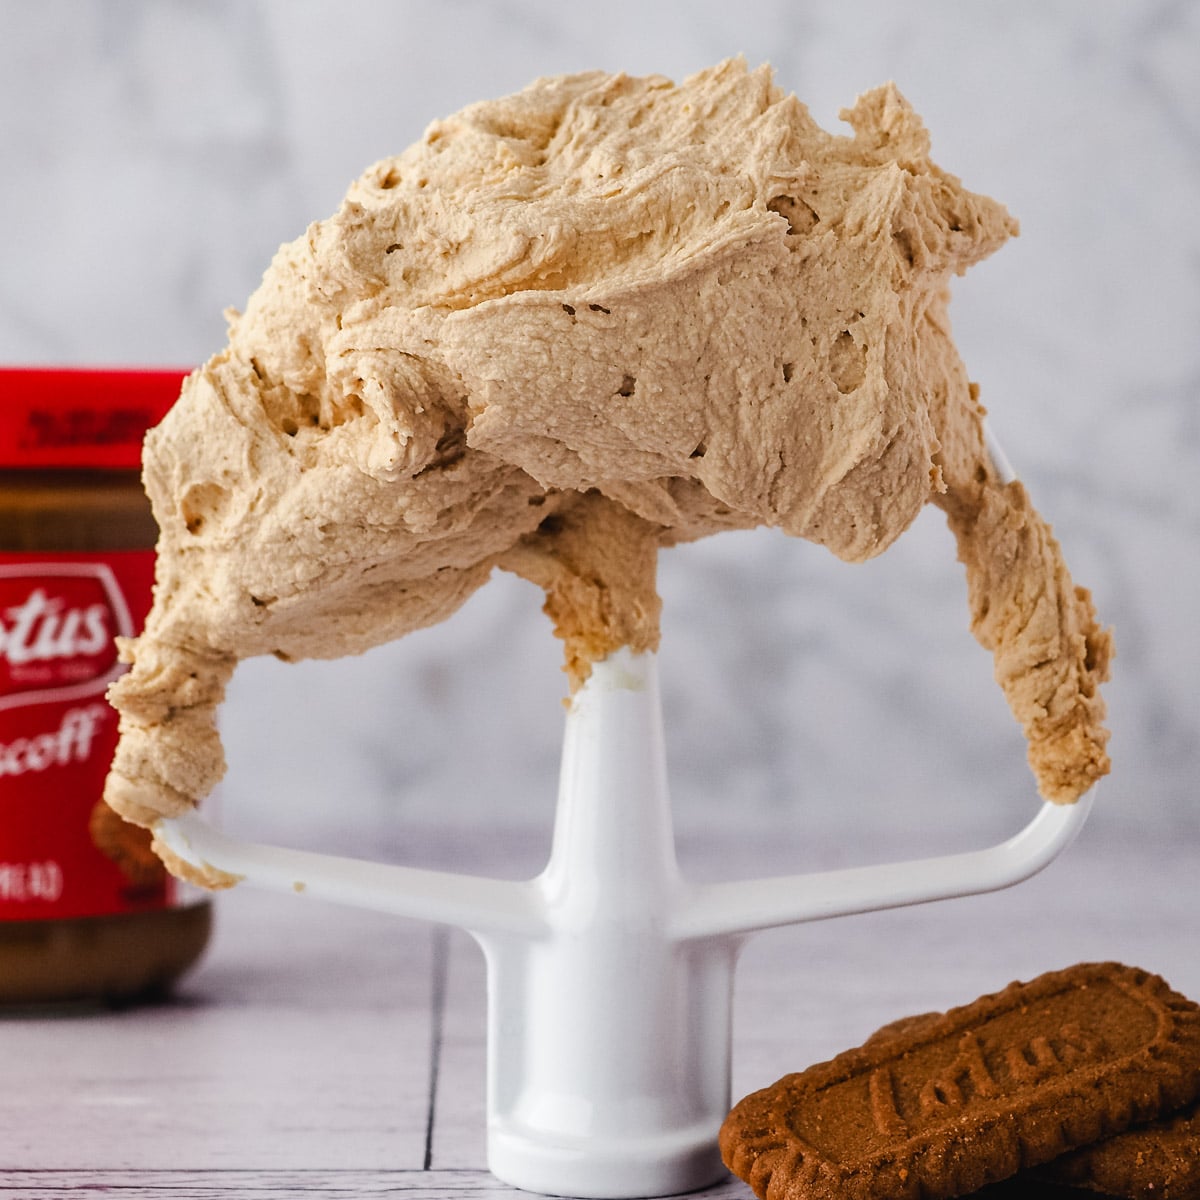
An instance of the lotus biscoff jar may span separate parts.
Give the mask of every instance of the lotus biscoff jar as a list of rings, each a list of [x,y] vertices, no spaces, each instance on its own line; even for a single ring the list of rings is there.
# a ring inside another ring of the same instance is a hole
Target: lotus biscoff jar
[[[157,528],[139,478],[142,435],[163,416],[179,393],[182,371],[0,369],[0,1005],[74,1001],[126,1001],[162,991],[198,959],[210,935],[211,905],[167,874],[150,850],[146,832],[124,822],[100,800],[117,739],[117,715],[105,700],[106,688],[121,673],[114,638],[138,634],[151,603]]]

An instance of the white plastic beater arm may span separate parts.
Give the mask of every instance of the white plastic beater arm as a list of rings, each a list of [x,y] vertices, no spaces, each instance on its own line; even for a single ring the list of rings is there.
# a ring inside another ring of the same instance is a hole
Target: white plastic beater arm
[[[1069,846],[1087,819],[1095,789],[1071,805],[1043,804],[1042,809],[1017,835],[988,849],[910,861],[807,874],[694,886],[688,899],[679,908],[670,930],[681,941],[742,934],[762,929],[994,891],[1015,885],[1040,871]]]
[[[251,843],[231,838],[194,813],[158,822],[156,834],[175,854],[199,869],[210,867],[267,890],[298,893],[319,899],[387,912],[401,916],[454,925],[479,933],[517,933],[534,937],[546,928],[537,889],[531,883],[484,878]]]

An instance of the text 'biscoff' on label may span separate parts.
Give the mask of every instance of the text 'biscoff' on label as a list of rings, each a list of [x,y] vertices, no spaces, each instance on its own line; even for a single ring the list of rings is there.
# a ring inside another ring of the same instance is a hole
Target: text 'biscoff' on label
[[[19,737],[8,743],[0,743],[0,778],[7,776],[20,776],[30,772],[40,772],[71,763],[90,761],[98,733],[104,721],[111,718],[111,711],[105,704],[95,703],[86,706],[67,710],[55,730],[30,737]]]

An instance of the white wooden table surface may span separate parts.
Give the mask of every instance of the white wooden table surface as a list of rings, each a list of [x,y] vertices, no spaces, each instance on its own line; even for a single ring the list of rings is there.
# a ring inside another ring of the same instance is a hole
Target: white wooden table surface
[[[481,955],[463,933],[241,888],[219,897],[218,930],[210,953],[169,1003],[124,1012],[0,1018],[0,1194],[32,1199],[79,1193],[127,1197],[305,1197],[511,1195],[486,1172],[484,1156],[484,981]],[[1162,973],[1179,990],[1200,998],[1200,895],[1192,836],[1139,845],[1094,819],[1075,846],[1038,878],[1005,893],[770,932],[750,942],[739,966],[735,1026],[734,1096],[858,1043],[877,1026],[902,1014],[962,1003],[1011,981],[1084,960],[1117,959]],[[729,846],[691,846],[683,864],[692,874],[717,861],[726,874],[785,869],[793,848],[752,841],[731,854]],[[749,1196],[732,1179],[708,1195]]]

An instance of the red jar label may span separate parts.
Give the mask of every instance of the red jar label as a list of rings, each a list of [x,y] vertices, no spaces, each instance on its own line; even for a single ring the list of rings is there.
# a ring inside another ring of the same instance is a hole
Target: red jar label
[[[155,557],[152,549],[91,554],[0,554],[0,921],[107,915],[161,908],[174,901],[174,883],[163,870],[129,867],[127,855],[102,852],[96,841],[109,841],[143,837],[102,809],[103,826],[93,821],[117,741],[117,715],[104,698],[108,685],[122,672],[113,638],[139,633],[150,606]]]

